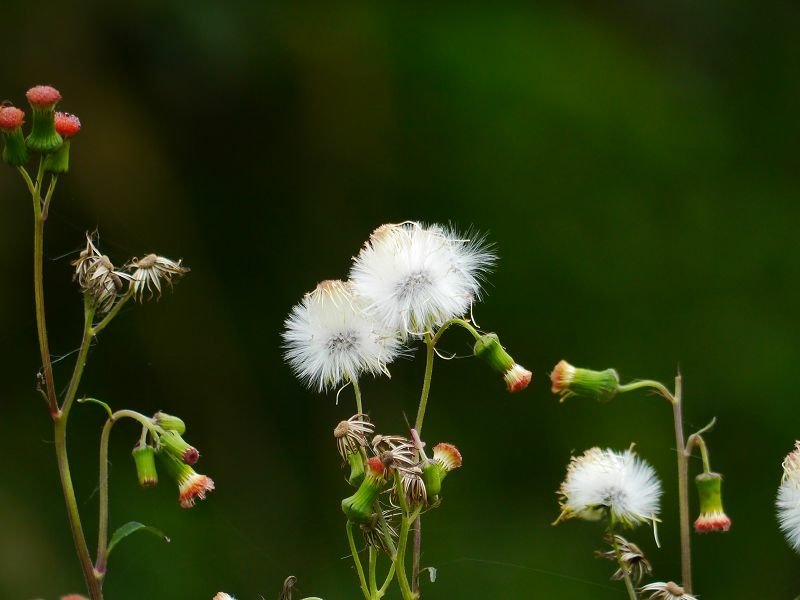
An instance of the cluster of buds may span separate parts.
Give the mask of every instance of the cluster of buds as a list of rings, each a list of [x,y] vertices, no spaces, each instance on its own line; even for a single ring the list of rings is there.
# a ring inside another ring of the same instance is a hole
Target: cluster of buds
[[[144,437],[134,448],[132,453],[136,467],[139,484],[143,487],[152,487],[158,483],[158,475],[156,467],[156,458],[178,485],[180,505],[184,508],[192,508],[197,499],[204,500],[206,494],[214,489],[214,481],[207,476],[197,473],[192,467],[199,459],[200,455],[197,449],[184,440],[182,436],[186,430],[184,422],[177,417],[159,411],[152,419],[153,427],[145,429],[152,439],[152,444],[147,444]]]
[[[82,291],[90,299],[97,310],[102,313],[110,311],[119,299],[130,296],[141,302],[145,300],[159,297],[162,290],[162,281],[171,287],[174,276],[183,276],[189,270],[181,264],[181,260],[175,261],[154,254],[150,254],[141,259],[133,258],[120,269],[116,268],[107,255],[101,253],[95,243],[93,234],[86,233],[86,246],[72,263],[75,268],[73,279],[77,281]]]
[[[21,167],[27,163],[30,152],[39,153],[44,159],[42,164],[44,171],[56,174],[66,173],[69,169],[69,157],[70,139],[82,129],[79,117],[68,113],[56,112],[55,107],[63,98],[58,90],[49,85],[39,85],[30,89],[26,94],[32,113],[31,131],[26,138],[21,128],[25,122],[25,113],[21,109],[7,104],[0,107],[0,131],[4,137],[3,161],[14,167]]]
[[[496,333],[489,333],[481,336],[475,343],[473,350],[474,355],[486,361],[494,370],[502,375],[508,391],[514,393],[526,389],[532,380],[532,372],[519,365],[508,353],[501,344]]]
[[[377,435],[368,441],[375,428],[365,415],[359,413],[335,426],[334,434],[340,455],[349,464],[350,472],[347,480],[356,490],[354,494],[341,501],[341,507],[348,520],[360,525],[366,540],[371,545],[385,549],[385,536],[397,537],[396,529],[393,525],[402,512],[410,513],[434,507],[439,503],[443,479],[449,472],[461,466],[461,454],[455,446],[446,443],[438,444],[434,449],[433,458],[429,460],[424,454],[421,444],[401,436]],[[382,507],[380,500],[382,493],[389,496],[389,507]]]

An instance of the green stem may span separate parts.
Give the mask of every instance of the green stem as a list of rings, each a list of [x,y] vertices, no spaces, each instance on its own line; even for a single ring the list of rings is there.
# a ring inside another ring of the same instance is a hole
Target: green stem
[[[615,536],[613,522],[609,529],[609,534],[621,573],[623,574],[623,578],[630,600],[638,600],[636,592],[629,574],[628,568],[624,561],[623,561],[621,552]]]
[[[421,434],[425,414],[430,390],[435,352],[435,342],[430,333],[425,333],[426,355],[426,364],[422,390],[415,425],[416,431]]]
[[[49,186],[43,203],[42,214],[42,219],[47,220],[49,213],[49,209],[52,198],[58,179],[58,174],[52,174],[50,180]]]
[[[84,326],[81,344],[79,350],[72,374],[61,410],[64,420],[68,417],[69,413],[74,402],[87,359],[92,340],[95,332],[92,327],[92,323],[95,312],[95,308],[88,294],[84,294]]]
[[[107,563],[108,526],[109,508],[108,494],[109,490],[108,475],[108,452],[111,429],[116,422],[123,418],[132,418],[143,425],[143,438],[148,430],[153,434],[157,433],[157,428],[151,419],[140,413],[130,410],[119,410],[112,414],[107,420],[102,431],[100,443],[99,488],[99,515],[97,556],[95,570],[98,578],[102,579],[106,573]]]
[[[92,332],[95,337],[100,332],[117,316],[121,309],[133,296],[132,286],[124,295],[119,298],[111,310],[97,323],[93,325]]]
[[[356,403],[357,411],[359,415],[363,414],[362,400],[360,388],[357,379],[353,379],[351,382],[353,386]]]
[[[28,190],[32,197],[36,196],[35,195],[35,188],[34,184],[29,175],[27,171],[22,165],[17,168],[24,180],[27,186]]]
[[[411,581],[413,594],[414,592],[418,597],[420,593],[419,580],[421,553],[421,516],[418,516],[412,525],[413,536],[412,559],[412,577]]]
[[[352,528],[352,523],[348,520],[346,524],[346,531],[351,554],[355,564],[359,579],[361,590],[366,600],[371,600],[369,591],[364,572],[353,537]]]
[[[391,582],[394,577],[396,568],[394,562],[392,562],[387,575],[382,586],[378,591],[377,596],[378,599],[382,598],[385,594]]]
[[[377,551],[373,546],[369,546],[369,592],[371,600],[377,600],[378,594],[376,575],[377,559]]]
[[[662,396],[673,404],[676,402],[675,397],[664,385],[657,381],[651,380],[639,380],[618,387],[618,392],[623,393],[645,388],[650,388],[654,389]]]
[[[402,596],[404,600],[415,600],[419,597],[411,590],[405,569],[405,556],[409,531],[411,523],[418,518],[419,511],[416,511],[410,516],[404,513],[402,517],[399,541],[398,546],[397,553],[394,560],[397,580]]]
[[[673,405],[673,415],[677,454],[679,498],[680,535],[681,539],[681,562],[682,586],[688,594],[692,594],[691,542],[690,533],[688,478],[688,458],[686,454],[686,448],[683,428],[682,407],[682,379],[679,374],[675,380],[675,391]]]

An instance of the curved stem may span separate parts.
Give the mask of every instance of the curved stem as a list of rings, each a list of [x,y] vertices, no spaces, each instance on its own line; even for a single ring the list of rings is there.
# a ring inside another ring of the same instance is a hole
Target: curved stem
[[[133,296],[133,289],[131,288],[122,296],[118,300],[111,310],[105,315],[101,321],[93,325],[93,335],[95,336],[100,332],[117,316],[121,309]]]
[[[415,424],[416,431],[421,434],[425,414],[430,390],[434,358],[435,341],[429,332],[425,334],[426,354],[426,364],[422,390]]]
[[[680,521],[682,586],[688,594],[692,593],[691,547],[688,488],[688,460],[683,429],[682,408],[682,379],[679,374],[675,380],[675,392],[673,404],[673,416],[676,442],[679,492],[679,513]]]
[[[65,420],[68,416],[76,396],[94,334],[92,323],[95,313],[95,309],[88,294],[84,294],[84,327],[82,339],[77,358],[74,366],[73,371],[61,410]]]
[[[119,420],[126,417],[137,421],[143,425],[143,438],[147,431],[154,433],[158,431],[151,419],[140,413],[130,410],[119,410],[112,414],[107,420],[102,431],[100,443],[99,488],[99,517],[97,555],[95,568],[96,576],[101,579],[105,576],[107,564],[108,525],[109,508],[108,495],[109,488],[108,479],[108,452],[111,430],[114,424]]]
[[[378,599],[382,598],[385,594],[391,582],[394,577],[396,568],[394,562],[391,562],[389,570],[383,584],[376,594]]]
[[[657,381],[651,380],[639,380],[618,387],[618,392],[623,393],[645,388],[650,388],[654,389],[663,397],[673,404],[674,404],[676,400],[675,397],[664,385]]]
[[[50,203],[58,180],[58,174],[52,174],[50,180],[47,192],[43,202],[42,215],[42,219],[44,220],[48,219]]]
[[[609,535],[617,560],[630,600],[638,600],[637,595],[630,576],[626,563],[623,561],[622,556],[616,537],[613,526],[613,523],[609,528]]]
[[[34,276],[35,308],[38,338],[48,406],[52,418],[56,419],[59,413],[52,368],[46,322],[43,278],[44,218],[41,211],[41,204],[38,187],[34,187],[33,204],[35,225],[34,234]]]
[[[373,546],[369,546],[369,592],[371,600],[376,600],[378,592],[376,576],[377,558],[377,551]]]
[[[355,564],[359,579],[361,590],[366,600],[371,600],[369,591],[364,572],[353,537],[352,528],[352,523],[348,520],[346,524],[346,531],[351,554]]]

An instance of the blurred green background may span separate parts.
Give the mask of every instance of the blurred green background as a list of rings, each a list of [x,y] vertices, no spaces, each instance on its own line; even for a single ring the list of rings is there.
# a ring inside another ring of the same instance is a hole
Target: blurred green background
[[[181,510],[166,478],[156,490],[138,490],[129,453],[139,431],[127,422],[115,428],[111,451],[111,527],[135,518],[168,531],[170,546],[145,536],[130,538],[112,557],[105,591],[110,600],[152,598],[209,599],[222,589],[242,600],[276,597],[285,576],[298,575],[302,592],[332,600],[358,597],[338,501],[349,493],[330,432],[337,421],[353,413],[351,396],[306,392],[282,362],[279,336],[287,310],[321,279],[346,277],[350,258],[377,224],[408,219],[474,225],[495,241],[501,260],[475,317],[536,374],[529,391],[511,397],[491,372],[465,359],[437,363],[425,430],[429,442],[450,441],[461,447],[466,465],[448,481],[444,506],[426,519],[423,564],[438,567],[438,582],[423,586],[426,598],[624,598],[624,587],[608,581],[612,565],[592,558],[602,532],[598,525],[576,522],[550,527],[558,512],[555,493],[571,454],[597,444],[621,449],[633,442],[666,481],[660,551],[644,528],[630,536],[648,552],[658,580],[679,579],[674,441],[667,403],[640,393],[601,406],[574,400],[560,406],[549,390],[548,372],[560,358],[592,368],[616,367],[624,379],[647,377],[670,381],[679,366],[685,381],[687,429],[695,430],[717,415],[718,427],[709,437],[713,466],[726,476],[725,503],[735,525],[729,535],[694,538],[696,591],[704,598],[793,598],[800,592],[799,561],[777,530],[773,504],[783,458],[800,434],[796,391],[798,344],[798,76],[800,12],[792,3],[667,2],[439,3],[334,3],[218,2],[61,3],[6,0],[2,7],[3,50],[0,95],[22,105],[29,86],[51,82],[64,93],[62,109],[80,114],[85,129],[72,145],[72,173],[61,180],[46,239],[47,301],[53,353],[71,354],[79,342],[81,310],[69,263],[81,247],[85,229],[100,227],[102,248],[118,262],[151,250],[186,261],[193,272],[160,302],[125,310],[92,352],[81,392],[149,413],[162,409],[182,415],[218,490],[192,511]],[[0,529],[0,599],[55,599],[82,586],[58,485],[49,419],[33,387],[38,366],[31,280],[31,209],[19,176],[0,170],[0,341]],[[364,382],[366,405],[383,432],[401,432],[415,408],[424,367],[420,353],[393,366],[393,379]],[[96,534],[97,446],[103,411],[83,405],[72,414],[70,437],[74,476],[91,548]],[[443,348],[468,354],[469,338],[453,331]],[[73,355],[56,364],[56,377],[64,386]]]

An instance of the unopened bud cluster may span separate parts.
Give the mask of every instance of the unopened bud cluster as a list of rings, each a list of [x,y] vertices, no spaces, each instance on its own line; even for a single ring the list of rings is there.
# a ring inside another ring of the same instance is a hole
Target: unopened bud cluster
[[[150,444],[141,441],[134,447],[132,454],[136,467],[139,484],[143,487],[151,487],[158,484],[158,476],[156,465],[156,459],[178,485],[180,505],[184,508],[193,507],[197,499],[204,500],[206,494],[214,489],[214,483],[212,479],[195,471],[192,467],[200,458],[198,450],[183,439],[186,428],[182,419],[159,411],[152,419],[152,427],[146,428],[151,442]]]

